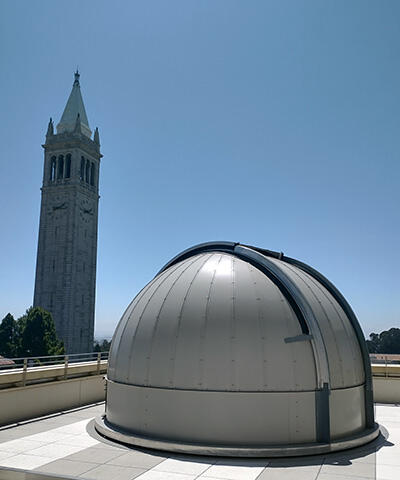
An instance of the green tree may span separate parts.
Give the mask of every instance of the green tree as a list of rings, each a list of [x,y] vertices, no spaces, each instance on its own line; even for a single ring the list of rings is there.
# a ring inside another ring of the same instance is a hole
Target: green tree
[[[379,334],[373,333],[370,334],[370,339],[366,341],[368,349],[370,353],[393,354],[400,354],[400,328],[392,328],[387,331],[383,331]]]
[[[19,346],[19,338],[17,324],[12,314],[8,313],[1,322],[0,327],[0,354],[6,357],[10,358],[18,356]]]
[[[96,352],[105,352],[110,350],[111,343],[112,342],[105,339],[103,339],[103,340],[100,344],[100,342],[96,340],[94,343],[94,346],[93,351]]]
[[[50,313],[39,307],[31,307],[26,312],[18,321],[18,329],[20,333],[21,341],[21,348],[19,354],[21,356],[35,356],[60,355],[65,352],[63,344],[57,337],[54,322]]]

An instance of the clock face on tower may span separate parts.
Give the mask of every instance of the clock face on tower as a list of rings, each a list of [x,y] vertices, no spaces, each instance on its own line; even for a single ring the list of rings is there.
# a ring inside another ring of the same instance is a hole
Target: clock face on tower
[[[94,211],[92,202],[88,199],[84,199],[80,201],[79,209],[80,211],[80,216],[82,220],[86,223],[89,223],[92,219],[94,215]]]
[[[54,214],[55,219],[59,218],[66,213],[68,207],[68,203],[63,197],[57,196],[56,196],[51,203],[47,213],[51,216]]]

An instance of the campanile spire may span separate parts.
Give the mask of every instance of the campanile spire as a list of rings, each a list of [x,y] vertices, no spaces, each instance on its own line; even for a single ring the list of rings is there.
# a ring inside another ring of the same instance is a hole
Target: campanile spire
[[[88,120],[80,88],[80,75],[77,69],[74,75],[74,80],[72,89],[63,113],[60,121],[57,127],[57,134],[74,131],[75,126],[78,113],[80,118],[82,134],[90,138],[92,133],[90,129]]]

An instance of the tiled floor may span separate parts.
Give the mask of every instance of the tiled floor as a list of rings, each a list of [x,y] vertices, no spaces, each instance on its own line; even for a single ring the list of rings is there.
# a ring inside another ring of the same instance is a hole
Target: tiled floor
[[[135,478],[141,480],[288,480],[400,480],[400,406],[390,405],[376,405],[377,420],[384,428],[385,436],[366,446],[336,454],[284,459],[248,459],[205,457],[168,454],[164,452],[130,448],[107,441],[96,433],[93,426],[93,418],[103,412],[104,405],[100,404],[39,419],[0,429],[0,479],[28,479],[32,474],[32,480],[62,478],[96,480],[130,480]],[[30,473],[23,474],[22,470]]]

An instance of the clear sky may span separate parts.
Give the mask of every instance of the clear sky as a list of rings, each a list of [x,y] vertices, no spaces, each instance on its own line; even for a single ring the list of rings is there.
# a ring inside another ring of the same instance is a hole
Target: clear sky
[[[213,1],[28,1],[4,0],[0,2],[1,107],[0,154],[0,319],[9,311],[18,317],[32,304],[37,243],[43,161],[42,145],[50,115],[58,123],[72,86],[74,71],[79,64],[81,88],[91,128],[99,127],[103,158],[101,164],[96,319],[97,336],[111,335],[120,316],[133,297],[173,255],[194,244],[214,240],[237,241],[279,251],[313,265],[335,283],[352,305],[366,334],[400,325],[400,213],[400,1],[389,1]]]

